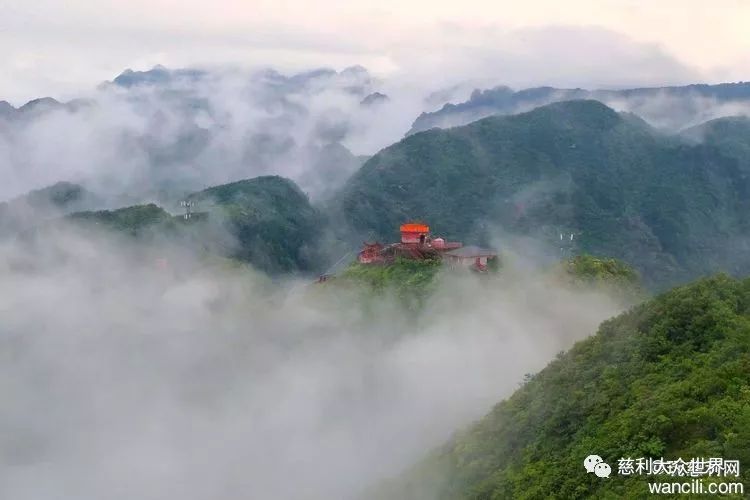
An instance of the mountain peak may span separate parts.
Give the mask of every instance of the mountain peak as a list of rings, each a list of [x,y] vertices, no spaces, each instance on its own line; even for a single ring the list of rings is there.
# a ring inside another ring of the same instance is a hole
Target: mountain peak
[[[4,101],[0,101],[0,115],[9,115],[17,110],[14,107],[9,103],[8,102],[3,100]]]
[[[575,99],[551,103],[536,109],[544,109],[559,110],[565,112],[576,112],[596,110],[600,112],[610,113],[617,116],[617,112],[605,104],[600,101],[591,99]]]
[[[382,93],[378,92],[374,92],[369,94],[361,100],[360,104],[364,106],[371,106],[386,102],[390,99],[388,96]]]
[[[171,70],[161,64],[157,64],[149,70],[143,71],[134,71],[131,69],[126,69],[111,82],[114,85],[126,88],[143,85],[155,85],[166,84],[177,78],[184,78],[188,80],[197,80],[206,74],[203,70],[191,68],[187,68]]]
[[[520,117],[542,117],[557,125],[583,127],[588,129],[593,128],[605,130],[622,123],[623,119],[619,113],[599,101],[593,100],[572,100],[552,103],[515,116]]]
[[[49,97],[43,97],[28,101],[27,103],[18,108],[18,112],[27,112],[41,109],[45,109],[56,108],[62,106],[62,103],[53,98]]]
[[[347,75],[345,74],[362,75],[369,74],[368,70],[364,67],[360,65],[354,65],[352,66],[342,69],[341,74]]]
[[[266,195],[277,194],[288,199],[292,196],[298,195],[304,197],[306,196],[295,182],[287,178],[276,175],[265,175],[211,187],[196,193],[191,194],[190,198],[198,198],[211,197],[223,200],[227,200],[237,196],[243,196],[249,193],[258,193],[262,192]]]

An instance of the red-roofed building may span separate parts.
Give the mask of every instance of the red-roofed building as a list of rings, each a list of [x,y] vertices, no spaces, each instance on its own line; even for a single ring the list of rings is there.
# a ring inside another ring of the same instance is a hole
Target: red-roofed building
[[[358,262],[365,264],[375,264],[391,262],[398,257],[413,259],[441,258],[451,251],[459,249],[463,246],[461,242],[448,242],[439,237],[433,239],[428,225],[420,222],[408,222],[400,226],[401,242],[384,245],[377,243],[369,243],[365,242],[357,257]]]

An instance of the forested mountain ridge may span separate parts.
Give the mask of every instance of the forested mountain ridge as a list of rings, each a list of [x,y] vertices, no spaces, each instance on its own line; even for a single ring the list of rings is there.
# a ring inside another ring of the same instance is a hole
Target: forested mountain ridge
[[[247,261],[274,272],[322,270],[326,264],[320,253],[320,235],[331,228],[345,242],[332,242],[329,253],[339,255],[358,246],[363,239],[395,240],[398,225],[406,220],[424,219],[437,235],[480,244],[500,243],[492,237],[527,236],[558,252],[560,234],[565,234],[565,252],[618,258],[635,266],[649,287],[659,289],[719,270],[738,275],[750,272],[750,122],[745,118],[721,118],[672,136],[656,131],[635,115],[618,113],[596,101],[568,101],[545,106],[519,115],[490,117],[463,127],[417,133],[385,149],[367,161],[338,191],[332,190],[328,200],[314,206],[294,183],[278,176],[265,176],[218,186],[186,196],[197,204],[193,211],[210,213],[212,231],[208,243],[215,250]],[[61,183],[27,196],[29,203],[44,196],[63,213],[95,206],[96,197],[74,184]],[[116,214],[89,214],[87,218],[115,221],[132,213],[127,211]],[[199,220],[174,227],[191,226],[191,233],[207,221]],[[329,147],[330,155],[343,158],[347,151]],[[176,203],[164,207],[175,214],[183,211]],[[131,222],[140,223],[137,213]]]
[[[569,352],[560,355],[538,374],[527,376],[525,384],[478,422],[461,432],[406,474],[383,485],[370,498],[408,498],[412,500],[516,498],[531,499],[614,498],[642,498],[648,495],[647,482],[675,480],[670,476],[618,475],[618,458],[661,457],[668,459],[703,457],[722,457],[744,463],[750,460],[750,371],[750,280],[739,281],[720,275],[672,290],[602,324],[595,335],[576,344]],[[612,476],[607,480],[585,472],[582,461],[590,454],[598,454],[613,468]],[[741,469],[739,477],[730,476],[724,480],[749,483],[748,471]]]
[[[358,233],[388,240],[401,220],[424,219],[439,233],[460,239],[481,239],[499,228],[507,233],[533,236],[555,246],[559,233],[575,234],[575,251],[619,258],[634,265],[650,286],[657,288],[723,269],[737,275],[750,272],[750,168],[733,153],[709,141],[698,143],[658,132],[634,115],[619,114],[597,101],[565,101],[517,115],[489,117],[466,126],[445,130],[436,129],[410,136],[375,155],[350,179],[338,197],[338,212]]]

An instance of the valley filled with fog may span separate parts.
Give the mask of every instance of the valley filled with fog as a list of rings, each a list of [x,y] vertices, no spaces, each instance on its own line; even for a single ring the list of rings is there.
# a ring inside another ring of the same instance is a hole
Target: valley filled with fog
[[[623,305],[603,293],[562,287],[549,277],[527,270],[488,282],[472,275],[444,276],[426,308],[409,312],[394,295],[372,297],[298,281],[273,283],[257,272],[203,262],[176,250],[130,248],[118,241],[61,233],[52,243],[30,247],[2,246],[3,327],[0,342],[3,401],[11,402],[0,415],[0,492],[4,498],[197,498],[354,498],[380,480],[395,475],[518,387],[526,373],[538,371],[553,356],[593,332],[599,322],[620,311]],[[154,255],[169,255],[171,265],[165,269],[155,264]]]

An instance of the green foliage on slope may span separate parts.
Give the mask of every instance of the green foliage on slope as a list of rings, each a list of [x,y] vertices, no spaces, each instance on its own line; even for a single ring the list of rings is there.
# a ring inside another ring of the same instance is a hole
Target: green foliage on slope
[[[435,279],[442,265],[440,260],[415,260],[402,258],[389,265],[365,265],[354,262],[341,274],[340,281],[364,285],[376,293],[392,293],[408,308],[414,309],[420,307],[432,291],[434,291]]]
[[[701,143],[717,149],[722,153],[737,160],[745,171],[750,169],[750,118],[745,116],[739,116],[715,119],[682,132],[681,136],[696,143]]]
[[[606,281],[634,285],[638,283],[639,278],[636,272],[629,266],[623,262],[613,259],[606,259],[585,255],[581,255],[569,259],[565,261],[565,267],[568,274],[577,278],[585,282],[599,282]]]
[[[642,498],[648,496],[646,476],[617,476],[617,460],[622,457],[647,457],[671,459],[701,457],[720,457],[739,460],[745,467],[739,480],[750,488],[750,357],[750,279],[739,281],[720,275],[675,289],[602,324],[596,335],[576,344],[570,351],[560,356],[477,423],[460,434],[403,477],[385,486],[380,493],[392,498],[471,499],[507,499]],[[606,480],[584,472],[583,459],[590,454],[598,454],[613,467],[613,476]],[[658,478],[669,482],[670,475]]]
[[[163,209],[154,204],[146,204],[112,210],[77,212],[67,216],[67,220],[81,224],[93,224],[104,229],[135,236],[142,235],[147,230],[156,225],[166,223],[172,219],[171,215]]]
[[[646,293],[642,286],[641,278],[633,268],[620,260],[608,258],[600,258],[588,255],[581,255],[564,260],[553,270],[564,284],[578,288],[587,288],[602,291],[615,298],[621,299],[627,304],[634,304],[646,298]]]
[[[392,240],[399,223],[411,219],[428,220],[435,233],[458,239],[480,241],[498,225],[508,233],[547,239],[552,247],[559,232],[577,233],[576,252],[616,257],[634,265],[650,286],[659,288],[719,269],[736,274],[750,273],[750,254],[747,250],[750,232],[750,171],[735,156],[715,145],[687,143],[683,138],[660,135],[634,116],[619,114],[597,101],[573,101],[553,104],[519,115],[487,118],[462,127],[418,133],[376,154],[353,176],[338,197],[338,214],[364,237]]]
[[[225,250],[232,257],[252,263],[260,269],[274,273],[287,271],[316,269],[320,262],[318,243],[323,230],[321,216],[311,205],[306,195],[290,180],[277,176],[264,176],[209,188],[187,197],[196,203],[196,212],[208,212],[209,224],[219,224],[232,236],[224,241]]]
[[[378,294],[391,293],[409,308],[417,308],[424,304],[436,287],[438,274],[442,268],[447,272],[444,276],[446,283],[462,274],[471,273],[470,269],[445,267],[440,260],[416,260],[400,258],[391,264],[360,264],[356,262],[349,265],[335,281],[339,283],[365,285],[366,289]],[[615,259],[602,259],[590,256],[580,256],[562,261],[550,269],[544,271],[555,283],[573,287],[579,290],[587,290],[605,293],[628,304],[637,303],[645,297],[638,274],[628,265]],[[487,277],[498,275],[502,281],[502,270],[498,259],[493,259],[488,267],[492,266]]]
[[[271,273],[310,270],[319,265],[318,240],[321,230],[321,218],[306,197],[293,182],[283,178],[270,176],[256,178],[213,187],[188,196],[195,204],[191,218],[186,220],[182,215],[173,216],[155,204],[139,205],[113,210],[73,213],[65,219],[87,227],[95,227],[135,237],[144,242],[176,245],[202,253],[226,257],[250,263],[258,269]]]

